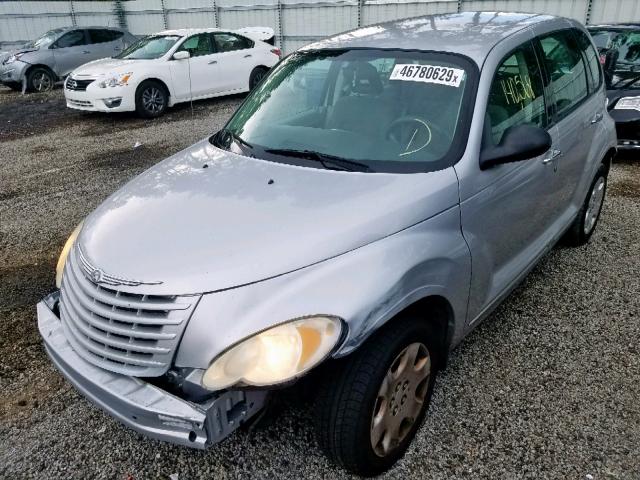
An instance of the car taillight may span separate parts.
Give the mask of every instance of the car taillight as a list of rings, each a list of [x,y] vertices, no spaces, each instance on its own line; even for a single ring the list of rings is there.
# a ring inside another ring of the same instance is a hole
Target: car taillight
[[[601,55],[599,56],[599,60],[601,64],[601,65],[605,65],[606,61],[606,55]]]
[[[278,48],[274,48],[270,50],[271,52],[279,57],[281,57],[281,50]]]

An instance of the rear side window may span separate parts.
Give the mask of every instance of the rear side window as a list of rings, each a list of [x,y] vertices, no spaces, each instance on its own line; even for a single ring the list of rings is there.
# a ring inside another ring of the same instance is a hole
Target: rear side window
[[[540,39],[542,49],[546,66],[550,76],[552,97],[552,105],[559,121],[572,111],[588,95],[587,74],[580,50],[576,41],[570,31],[566,30],[549,35]]]
[[[56,48],[65,48],[84,45],[86,44],[85,34],[84,30],[76,30],[67,33],[57,40],[55,44]]]
[[[600,62],[598,54],[588,37],[585,33],[579,30],[574,30],[574,33],[578,42],[579,46],[583,53],[589,73],[588,77],[590,90],[595,91],[600,87],[602,78]]]
[[[489,96],[486,118],[489,123],[491,138],[494,144],[499,144],[505,131],[510,127],[523,124],[529,124],[543,127],[547,126],[543,81],[534,50],[531,44],[527,43],[509,54],[498,68],[494,77]]]
[[[121,38],[123,36],[123,32],[118,31],[114,30],[100,29],[88,29],[89,39],[91,44],[111,42]]]
[[[228,33],[215,33],[214,36],[218,52],[224,52],[253,48],[254,42],[247,38],[240,36]]]

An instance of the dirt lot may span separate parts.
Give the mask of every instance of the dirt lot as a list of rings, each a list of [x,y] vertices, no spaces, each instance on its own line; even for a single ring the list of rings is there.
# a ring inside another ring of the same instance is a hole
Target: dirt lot
[[[112,191],[149,166],[217,130],[242,99],[237,97],[201,102],[174,108],[162,119],[147,122],[128,115],[85,114],[65,109],[62,92],[25,96],[0,89],[0,478],[166,478],[175,473],[181,478],[334,478],[344,476],[320,455],[310,425],[311,407],[291,402],[252,432],[241,432],[205,453],[148,440],[118,424],[76,394],[48,362],[36,330],[35,303],[53,288],[55,263],[64,241],[73,228]],[[555,248],[510,298],[452,354],[450,365],[437,382],[431,412],[408,454],[387,478],[477,478],[640,479],[640,161],[629,157],[615,163],[601,223],[589,246],[577,249]]]

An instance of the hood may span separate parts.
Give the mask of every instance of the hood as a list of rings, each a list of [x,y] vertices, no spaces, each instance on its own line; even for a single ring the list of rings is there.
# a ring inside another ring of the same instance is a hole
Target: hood
[[[450,208],[458,203],[458,183],[453,168],[422,174],[392,174],[349,172],[300,167],[248,158],[220,150],[205,140],[156,165],[131,181],[110,197],[86,219],[78,241],[87,260],[105,274],[154,285],[122,288],[128,291],[164,295],[204,293],[252,283],[293,271],[347,252],[390,235]]]
[[[4,61],[6,60],[13,55],[19,54],[23,54],[35,51],[38,49],[34,48],[16,48],[18,49],[4,51],[0,51],[0,64],[5,62]]]
[[[75,76],[83,76],[95,78],[112,73],[126,73],[136,64],[141,60],[113,59],[115,58],[103,58],[85,64],[79,67],[71,73]],[[145,62],[149,62],[149,60],[144,60]]]

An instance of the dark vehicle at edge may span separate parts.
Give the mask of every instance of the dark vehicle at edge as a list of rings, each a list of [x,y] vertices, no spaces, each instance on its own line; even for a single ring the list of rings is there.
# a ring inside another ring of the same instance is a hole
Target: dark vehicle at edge
[[[600,60],[604,70],[607,88],[608,108],[610,114],[615,121],[618,139],[618,149],[623,150],[640,150],[640,22],[588,26],[588,29],[598,49]]]

